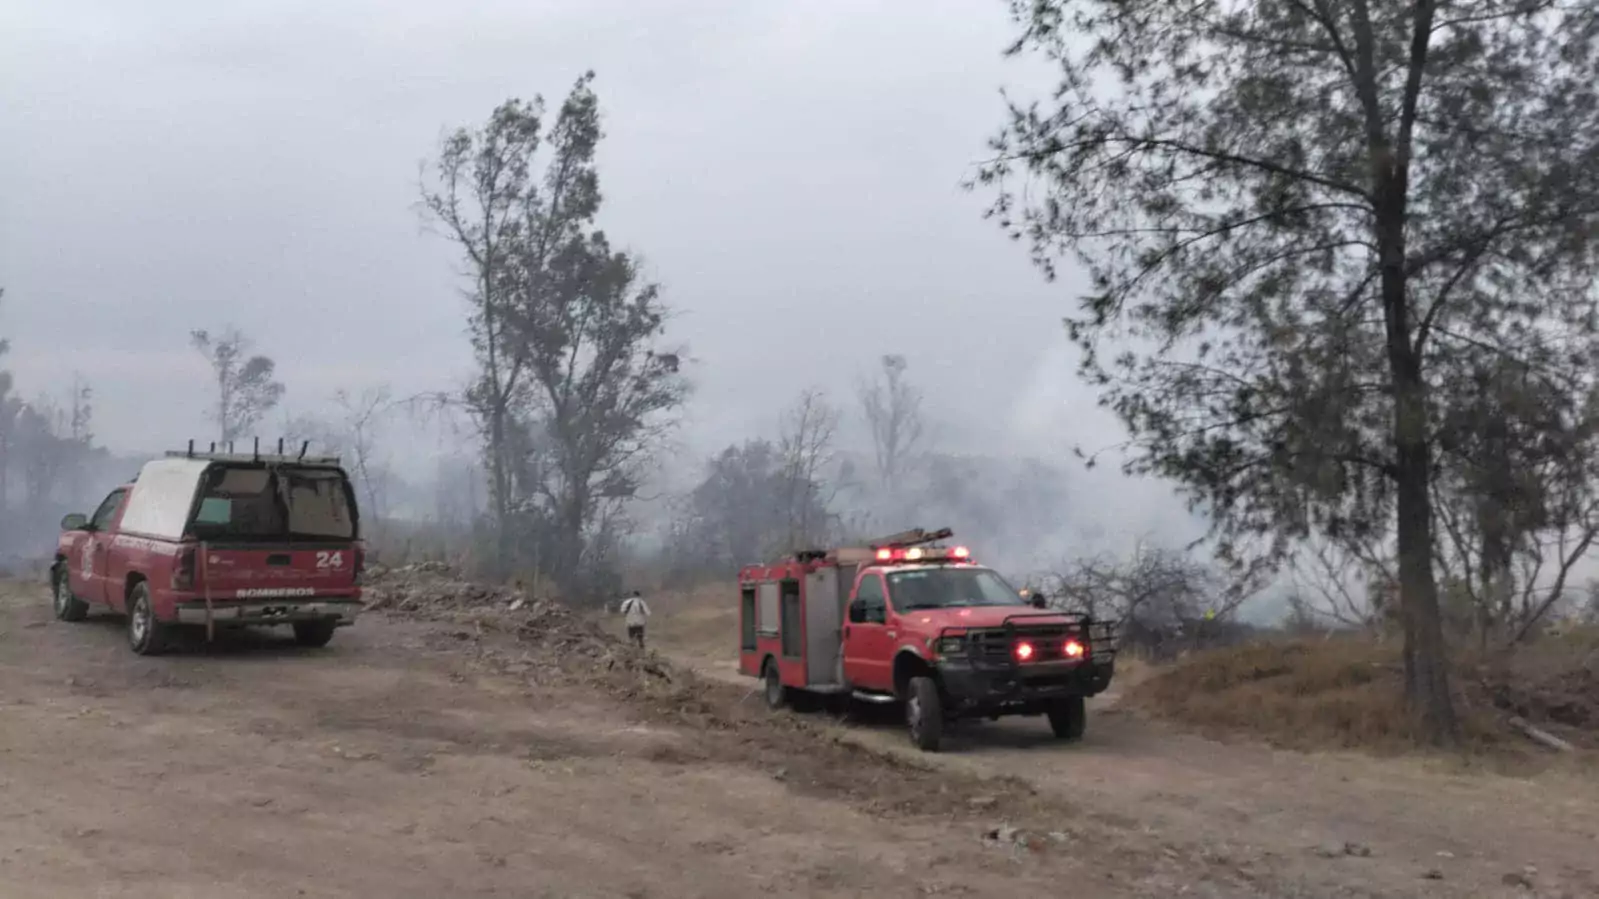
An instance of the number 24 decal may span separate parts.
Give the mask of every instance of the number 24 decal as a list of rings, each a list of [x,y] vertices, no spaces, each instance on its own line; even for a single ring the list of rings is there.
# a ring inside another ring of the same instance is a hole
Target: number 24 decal
[[[333,568],[341,568],[343,565],[343,556],[342,551],[318,551],[316,554],[316,568],[320,569]]]

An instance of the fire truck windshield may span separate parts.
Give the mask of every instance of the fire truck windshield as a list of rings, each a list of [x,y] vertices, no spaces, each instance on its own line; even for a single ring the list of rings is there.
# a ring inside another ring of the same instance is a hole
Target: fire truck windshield
[[[991,569],[968,567],[945,567],[941,566],[889,572],[887,576],[890,599],[895,609],[901,612],[914,610],[978,606],[1002,606],[1027,605],[1018,592]]]

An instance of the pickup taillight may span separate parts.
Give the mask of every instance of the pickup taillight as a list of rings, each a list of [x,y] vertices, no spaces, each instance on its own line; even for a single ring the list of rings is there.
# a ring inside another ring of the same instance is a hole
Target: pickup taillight
[[[187,591],[194,588],[196,564],[196,548],[188,547],[181,552],[173,572],[171,584],[174,590]]]
[[[363,585],[364,575],[365,550],[363,546],[357,544],[353,551],[353,559],[354,585],[359,586]]]

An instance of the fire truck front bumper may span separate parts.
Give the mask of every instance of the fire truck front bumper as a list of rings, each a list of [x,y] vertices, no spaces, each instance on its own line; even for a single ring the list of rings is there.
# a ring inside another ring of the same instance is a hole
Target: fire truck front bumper
[[[1011,714],[1042,714],[1054,700],[1075,696],[1089,697],[1102,693],[1109,685],[1115,672],[1112,658],[1068,662],[1007,665],[1003,666],[976,665],[963,660],[945,659],[937,668],[950,713],[976,716]]]
[[[359,600],[337,597],[318,597],[309,599],[229,600],[217,600],[212,603],[209,612],[204,602],[187,601],[176,604],[176,615],[178,623],[202,625],[209,620],[218,626],[260,626],[334,620],[337,626],[352,625],[364,607]]]

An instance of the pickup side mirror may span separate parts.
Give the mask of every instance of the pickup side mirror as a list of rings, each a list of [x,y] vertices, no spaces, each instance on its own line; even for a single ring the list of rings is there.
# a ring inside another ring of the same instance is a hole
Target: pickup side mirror
[[[61,530],[68,531],[82,530],[87,527],[88,521],[87,517],[80,513],[70,513],[61,519]]]
[[[1041,593],[1034,593],[1031,598],[1031,603],[1033,607],[1040,609],[1044,609],[1048,607],[1048,597]]]
[[[848,606],[848,620],[852,623],[863,623],[866,619],[866,610],[864,601],[855,598]]]

